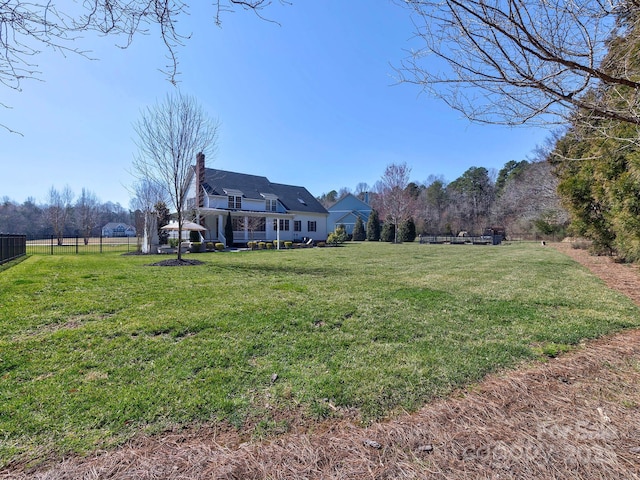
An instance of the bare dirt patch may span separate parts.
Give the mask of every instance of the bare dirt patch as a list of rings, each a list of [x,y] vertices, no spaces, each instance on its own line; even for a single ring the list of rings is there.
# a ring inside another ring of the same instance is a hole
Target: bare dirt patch
[[[405,415],[364,428],[347,419],[319,424],[266,441],[243,442],[236,432],[214,426],[135,439],[117,450],[101,452],[82,458],[71,458],[30,471],[17,464],[0,473],[0,479],[280,479],[412,479],[435,478],[458,479],[640,479],[640,330],[631,330],[583,345],[580,349],[544,363],[489,377],[480,384],[444,400],[429,404],[415,414]],[[619,289],[640,304],[640,276],[636,267],[614,263],[605,257],[592,257],[567,245],[556,246],[603,278],[610,287]]]

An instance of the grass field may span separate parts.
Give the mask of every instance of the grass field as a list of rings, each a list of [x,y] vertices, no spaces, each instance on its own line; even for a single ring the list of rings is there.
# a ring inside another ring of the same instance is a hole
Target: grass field
[[[88,243],[85,245],[83,237],[64,237],[62,244],[58,244],[56,239],[52,237],[43,239],[33,240],[27,240],[26,251],[28,255],[34,255],[38,254],[47,255],[78,254],[115,253],[123,253],[134,252],[139,249],[137,237],[92,237],[88,239]]]
[[[404,410],[413,410],[459,386],[476,381],[489,372],[533,359],[556,355],[582,340],[640,324],[638,310],[628,299],[607,289],[600,281],[558,251],[535,244],[514,244],[494,247],[404,244],[400,245],[364,243],[328,248],[188,255],[206,264],[188,267],[153,267],[148,265],[165,257],[110,254],[71,256],[34,256],[0,273],[0,468],[21,460],[36,463],[46,458],[113,446],[139,432],[154,433],[171,426],[222,421],[255,436],[287,432],[287,411],[313,420],[340,414],[341,408],[357,409],[364,423]]]

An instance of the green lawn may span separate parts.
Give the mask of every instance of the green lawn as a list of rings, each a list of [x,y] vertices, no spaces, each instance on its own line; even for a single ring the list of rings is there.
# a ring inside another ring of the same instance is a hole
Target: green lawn
[[[336,414],[332,406],[358,408],[365,423],[405,409],[413,410],[463,384],[476,381],[489,372],[527,360],[556,354],[579,341],[640,324],[639,310],[626,298],[611,291],[583,268],[551,248],[528,243],[498,246],[400,245],[362,243],[343,247],[251,252],[190,254],[206,264],[192,267],[152,267],[147,265],[167,257],[103,255],[34,256],[0,273],[0,468],[20,459],[36,463],[46,456],[85,452],[114,445],[143,430],[152,433],[177,424],[224,421],[241,428],[252,425],[252,435],[286,432],[287,424],[278,413],[292,409],[317,419]]]

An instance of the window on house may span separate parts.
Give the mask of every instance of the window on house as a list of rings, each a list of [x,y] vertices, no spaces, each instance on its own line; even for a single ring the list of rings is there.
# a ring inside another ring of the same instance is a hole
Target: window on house
[[[308,229],[307,227],[308,232],[316,232],[317,224],[317,222],[315,221],[308,221]]]
[[[244,218],[238,217],[232,217],[231,219],[232,227],[233,231],[243,231],[244,229]]]
[[[277,209],[277,200],[273,199],[267,199],[266,202],[266,211],[274,211],[274,213]]]
[[[256,232],[254,231],[264,232],[266,229],[266,223],[264,217],[249,216],[247,217],[232,217],[232,226],[233,230],[237,232],[241,232],[245,230]]]
[[[280,231],[289,231],[290,226],[289,221],[288,219],[280,219]],[[274,219],[273,222],[273,227],[274,231],[278,229],[278,219]]]
[[[301,232],[302,230],[302,222],[299,220],[297,220],[293,222],[294,226],[294,231],[297,232]]]
[[[266,231],[266,219],[263,217],[250,217],[250,225],[254,225],[255,226],[254,231],[258,231],[262,232]]]
[[[241,196],[229,195],[228,198],[228,208],[231,209],[241,209],[242,207],[242,198]]]

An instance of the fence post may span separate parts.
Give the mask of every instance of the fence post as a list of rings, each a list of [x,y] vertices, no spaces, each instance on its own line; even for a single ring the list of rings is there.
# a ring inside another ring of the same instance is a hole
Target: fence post
[[[101,232],[99,239],[99,247],[100,253],[103,253],[103,236]]]
[[[54,235],[51,235],[50,238],[50,245],[51,255],[55,254],[54,253],[54,246],[53,242],[54,238]]]

